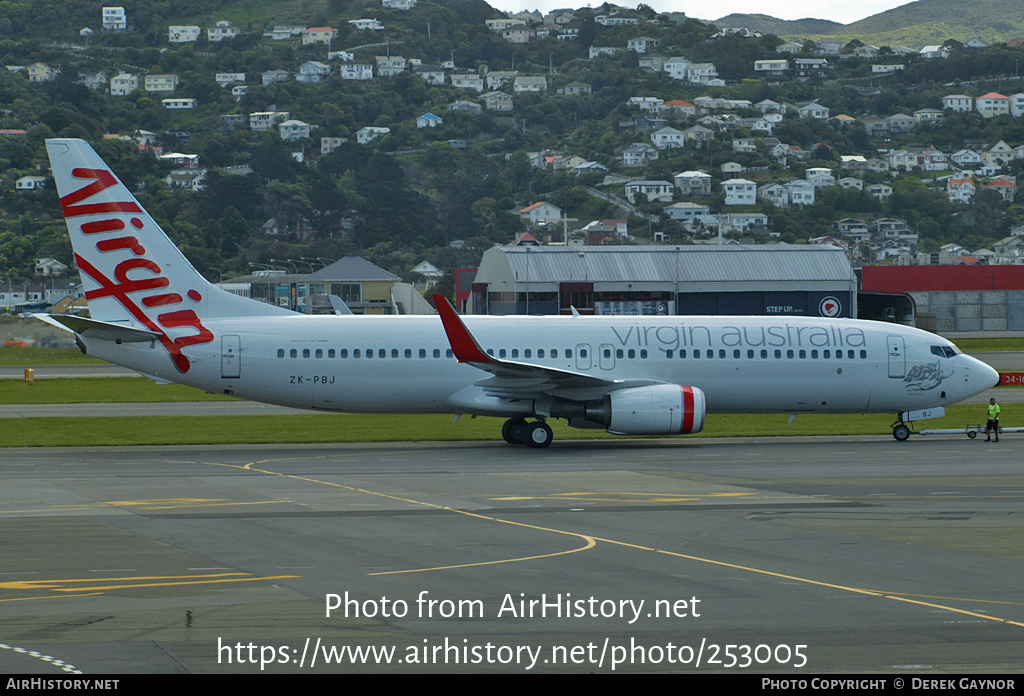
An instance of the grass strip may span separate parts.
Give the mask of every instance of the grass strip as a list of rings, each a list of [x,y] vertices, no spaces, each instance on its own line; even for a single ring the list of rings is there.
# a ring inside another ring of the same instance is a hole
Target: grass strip
[[[10,348],[0,347],[0,366],[21,366],[32,367],[46,365],[103,365],[108,363],[85,355],[77,348],[57,348],[43,347],[21,348]]]
[[[100,377],[96,378],[40,379],[30,384],[20,380],[0,380],[0,403],[13,404],[39,404],[108,403],[131,402],[143,403],[164,402],[220,401],[233,400],[227,396],[208,393],[192,387],[181,385],[159,385],[152,381],[141,377]]]
[[[0,433],[0,447],[43,446],[232,444],[500,440],[501,419],[463,417],[456,425],[449,415],[352,415],[312,413],[308,415],[279,416],[145,417],[126,416],[113,418],[31,418],[5,421]],[[883,435],[891,432],[892,416],[883,414],[858,415],[804,414],[788,425],[788,414],[710,414],[701,437],[818,435],[829,436],[868,434]],[[955,405],[947,408],[947,417],[916,423],[918,428],[962,428],[967,424],[984,424],[984,405]],[[598,430],[574,430],[560,421],[551,421],[556,441],[615,437]]]
[[[990,338],[960,338],[953,341],[962,351],[969,354],[980,352],[1015,352],[1024,351],[1024,338],[998,337]]]

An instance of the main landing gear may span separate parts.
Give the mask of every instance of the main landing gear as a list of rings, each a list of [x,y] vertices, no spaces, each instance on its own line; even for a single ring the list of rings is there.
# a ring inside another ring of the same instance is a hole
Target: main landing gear
[[[506,421],[502,427],[502,437],[510,444],[524,444],[533,448],[541,448],[549,446],[553,439],[552,429],[542,420],[528,422],[522,418],[513,418]]]

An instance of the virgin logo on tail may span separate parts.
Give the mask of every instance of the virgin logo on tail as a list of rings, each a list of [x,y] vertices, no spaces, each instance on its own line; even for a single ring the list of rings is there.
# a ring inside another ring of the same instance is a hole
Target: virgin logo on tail
[[[131,214],[145,214],[135,201],[110,201],[94,203],[82,203],[119,183],[110,171],[75,167],[71,173],[74,178],[92,180],[92,182],[62,197],[60,202],[67,220],[84,215],[105,217],[80,224],[80,230],[84,236],[97,235],[94,249],[101,254],[128,252],[131,256],[115,265],[112,280],[79,253],[74,254],[79,268],[101,286],[85,293],[87,301],[111,296],[148,329],[159,335],[159,341],[168,352],[178,370],[184,373],[190,369],[190,361],[180,350],[188,346],[213,342],[215,336],[203,324],[193,309],[179,309],[158,314],[153,321],[143,308],[168,308],[185,303],[185,298],[174,289],[158,264],[146,257],[146,250],[135,235],[122,233],[130,225],[137,230],[144,230],[144,219]],[[196,333],[171,339],[163,330],[184,328],[194,329]],[[189,289],[185,294],[191,302],[199,302],[203,298],[197,290]],[[150,274],[143,277],[129,278],[132,272]],[[139,304],[130,295],[147,293],[139,296]]]

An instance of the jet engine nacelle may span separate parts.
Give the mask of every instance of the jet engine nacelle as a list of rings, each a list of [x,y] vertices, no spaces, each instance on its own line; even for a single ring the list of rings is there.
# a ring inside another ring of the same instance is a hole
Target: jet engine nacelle
[[[607,431],[614,434],[633,435],[664,435],[697,433],[703,429],[706,411],[705,395],[699,388],[682,385],[650,385],[613,391],[606,397],[602,417],[599,421],[607,425]],[[593,412],[588,409],[588,418],[595,420]]]

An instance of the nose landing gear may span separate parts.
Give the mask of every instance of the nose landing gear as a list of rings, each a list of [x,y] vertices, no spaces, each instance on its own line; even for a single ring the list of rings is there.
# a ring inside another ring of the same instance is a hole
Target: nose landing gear
[[[893,437],[898,441],[904,441],[908,439],[911,433],[910,427],[901,422],[893,426]]]

